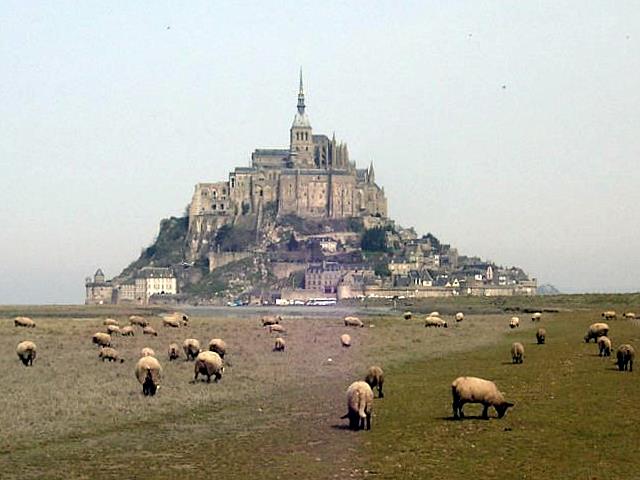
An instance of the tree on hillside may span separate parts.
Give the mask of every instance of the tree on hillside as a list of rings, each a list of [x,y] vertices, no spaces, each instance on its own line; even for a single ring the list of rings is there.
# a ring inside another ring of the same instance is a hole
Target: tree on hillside
[[[385,229],[378,227],[366,230],[363,236],[361,243],[361,247],[363,251],[378,252],[383,252],[387,250],[386,239],[386,233]]]

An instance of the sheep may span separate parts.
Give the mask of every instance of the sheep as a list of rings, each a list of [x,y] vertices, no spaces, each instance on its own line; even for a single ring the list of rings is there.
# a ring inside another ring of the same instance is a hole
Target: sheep
[[[623,344],[618,347],[616,355],[617,359],[616,363],[617,363],[619,371],[624,371],[628,370],[629,372],[633,372],[633,363],[635,356],[635,351],[633,347],[628,344]]]
[[[114,325],[107,325],[106,328],[106,332],[111,335],[115,336],[120,334],[120,329],[118,326]]]
[[[200,342],[196,339],[190,338],[184,340],[183,345],[183,350],[185,354],[187,361],[191,360],[195,360],[195,359],[200,352],[201,348]]]
[[[285,328],[281,325],[279,324],[273,324],[267,326],[269,333],[278,332],[283,333],[281,332],[285,332]]]
[[[448,324],[446,320],[442,320],[441,318],[433,316],[428,316],[425,320],[425,327],[435,327],[439,328],[442,327],[447,328]]]
[[[129,317],[130,323],[130,325],[135,326],[145,327],[149,325],[149,324],[148,320],[140,316],[136,315],[132,315]]]
[[[627,319],[633,320],[636,319],[636,314],[633,312],[624,312],[622,316]]]
[[[135,332],[133,327],[131,326],[125,326],[121,328],[120,331],[121,336],[135,336]]]
[[[371,430],[371,419],[373,407],[373,400],[374,396],[373,391],[369,385],[363,381],[355,381],[347,388],[347,404],[348,412],[342,418],[348,418],[350,429],[355,430],[364,429],[366,420],[366,429]]]
[[[36,324],[31,318],[22,316],[19,316],[14,318],[14,326],[16,327],[35,328]]]
[[[118,362],[123,363],[124,359],[120,357],[119,353],[116,349],[109,347],[101,347],[99,353],[99,357],[103,362],[107,360],[111,362]]]
[[[341,343],[343,347],[350,347],[351,345],[351,339],[350,335],[345,333],[340,337]]]
[[[504,396],[497,388],[494,382],[476,377],[459,377],[453,381],[451,387],[453,400],[452,404],[453,410],[453,417],[456,419],[464,418],[463,407],[465,403],[479,403],[483,405],[482,418],[488,419],[488,410],[491,405],[497,411],[498,418],[502,418],[506,413],[507,409],[514,406],[514,403],[505,401]]]
[[[209,383],[212,375],[214,378],[214,382],[218,382],[222,377],[224,370],[224,366],[222,358],[217,353],[210,351],[201,351],[196,358],[194,368],[194,382],[197,381],[199,373],[207,377],[206,381]]]
[[[174,343],[171,343],[168,348],[168,355],[169,361],[172,361],[178,359],[180,354],[179,352],[179,348],[178,344]]]
[[[611,340],[606,336],[601,336],[597,338],[597,343],[599,350],[599,356],[604,356],[609,357],[611,353],[612,345]]]
[[[456,322],[460,322],[464,320],[464,314],[462,312],[458,312],[457,314],[456,312],[455,318]]]
[[[618,317],[617,316],[616,312],[611,310],[612,311],[606,311],[602,312],[601,316],[606,320],[614,320]]]
[[[223,360],[226,353],[226,342],[219,338],[215,338],[210,340],[209,345],[209,351],[215,352],[216,353],[217,353]]]
[[[359,318],[351,316],[348,316],[344,318],[344,326],[360,327],[364,327],[364,324]]]
[[[183,324],[180,318],[178,317],[163,317],[162,320],[162,325],[165,327],[178,328],[182,326]]]
[[[406,311],[405,313],[404,311],[403,318],[406,320],[411,320],[413,316],[412,312],[408,311]]]
[[[546,336],[546,330],[543,328],[539,328],[536,333],[536,338],[538,345],[545,344]]]
[[[430,313],[429,316],[434,317],[439,317],[440,315],[441,314],[437,311],[434,311]]]
[[[607,336],[609,332],[609,328],[608,324],[599,322],[590,325],[588,330],[584,337],[584,341],[588,344],[592,338],[596,342],[598,337],[603,336]]]
[[[365,381],[372,389],[377,386],[378,390],[378,398],[384,398],[384,395],[382,390],[384,382],[384,373],[381,367],[377,366],[370,366],[366,376]]]
[[[119,326],[119,322],[117,320],[110,318],[108,318],[103,321],[103,326]]]
[[[18,357],[22,362],[24,366],[33,366],[33,363],[36,358],[36,344],[31,341],[21,341],[17,346],[16,352]]]
[[[286,346],[286,344],[285,340],[281,337],[277,337],[275,340],[273,351],[277,351],[281,352],[285,350]]]
[[[514,342],[511,347],[512,364],[513,363],[523,363],[524,351],[524,346],[519,342]]]
[[[542,316],[541,312],[535,312],[534,314],[533,312],[531,319],[533,322],[538,321],[540,321]]]
[[[520,321],[518,317],[513,317],[510,319],[509,326],[511,329],[516,328],[518,328],[520,324]]]
[[[279,324],[282,319],[279,315],[277,316],[272,315],[268,316],[264,316],[261,318],[262,326],[267,326],[272,325]]]
[[[143,334],[145,335],[158,336],[158,334],[156,330],[152,327],[150,326],[146,326],[144,327],[143,328]]]
[[[152,348],[148,347],[145,347],[141,349],[140,356],[142,357],[149,356],[156,357],[155,352]]]
[[[92,339],[92,343],[93,343],[101,347],[110,347],[111,345],[111,337],[109,334],[102,332],[98,332],[93,335]]]
[[[139,359],[135,368],[135,375],[139,382],[143,387],[143,394],[146,396],[153,396],[159,388],[159,383],[162,376],[162,368],[158,360],[152,356],[146,356]]]
[[[187,325],[189,321],[189,316],[187,315],[183,312],[173,312],[172,317],[177,317],[183,325]]]

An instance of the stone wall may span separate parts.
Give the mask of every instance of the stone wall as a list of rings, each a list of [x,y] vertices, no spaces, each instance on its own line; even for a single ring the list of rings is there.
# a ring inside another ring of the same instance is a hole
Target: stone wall
[[[208,254],[209,266],[209,272],[215,271],[214,270],[230,263],[244,259],[252,256],[252,252],[211,252]]]

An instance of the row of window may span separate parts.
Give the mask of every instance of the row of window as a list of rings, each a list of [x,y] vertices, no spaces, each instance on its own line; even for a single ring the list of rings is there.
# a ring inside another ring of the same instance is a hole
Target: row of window
[[[308,132],[296,132],[296,140],[301,141],[308,141]]]

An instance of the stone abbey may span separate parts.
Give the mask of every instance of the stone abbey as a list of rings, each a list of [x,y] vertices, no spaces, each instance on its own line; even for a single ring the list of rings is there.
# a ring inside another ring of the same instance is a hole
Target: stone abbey
[[[226,224],[236,222],[242,217],[256,218],[258,227],[263,208],[275,208],[278,216],[295,215],[302,218],[335,219],[372,216],[387,218],[387,202],[383,188],[376,185],[373,164],[364,169],[356,168],[356,163],[350,160],[347,145],[322,134],[314,134],[306,109],[302,77],[301,73],[296,113],[291,126],[289,147],[280,149],[256,149],[252,155],[251,167],[238,167],[230,173],[227,181],[197,184],[189,209],[189,223],[190,237],[196,241]]]

